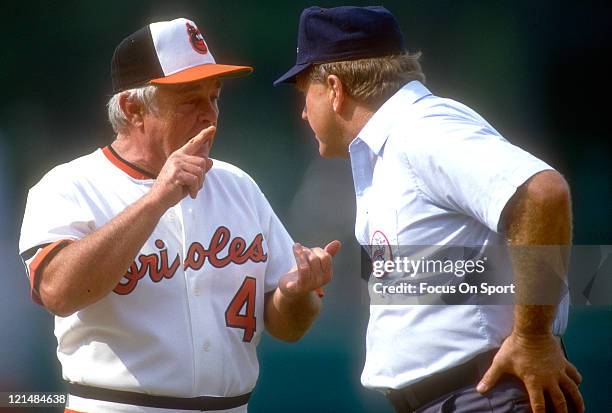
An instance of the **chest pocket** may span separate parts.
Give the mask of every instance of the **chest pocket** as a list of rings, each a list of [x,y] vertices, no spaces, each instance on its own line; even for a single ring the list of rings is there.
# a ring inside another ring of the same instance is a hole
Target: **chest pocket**
[[[372,255],[372,259],[393,259],[397,252],[398,242],[398,221],[397,210],[394,203],[378,194],[374,191],[369,191],[368,197],[365,207],[365,214],[368,220],[367,231],[367,244],[371,247]]]
[[[371,252],[371,259],[379,258],[389,259],[396,254],[392,251],[397,248],[398,240],[397,186],[389,177],[393,176],[391,165],[385,161],[384,156],[376,156],[372,161],[372,173],[371,182],[369,186],[358,199],[357,208],[356,236],[362,245]]]

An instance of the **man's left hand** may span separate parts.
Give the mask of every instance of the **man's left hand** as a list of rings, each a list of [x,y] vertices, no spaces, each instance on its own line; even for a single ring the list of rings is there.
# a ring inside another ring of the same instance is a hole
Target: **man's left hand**
[[[582,379],[580,374],[574,366],[567,361],[556,338],[551,334],[546,334],[535,336],[524,336],[512,333],[504,342],[495,357],[491,366],[476,388],[480,393],[484,393],[491,389],[504,373],[512,374],[520,379],[525,384],[533,413],[546,413],[545,394],[548,394],[557,413],[568,413],[568,404],[574,403],[580,413],[584,412],[584,403],[578,387]],[[567,395],[571,400],[566,400]]]
[[[279,287],[283,295],[290,298],[302,296],[321,287],[329,282],[332,276],[332,259],[337,253],[341,246],[340,241],[335,240],[326,245],[324,249],[318,247],[314,248],[307,248],[298,243],[293,246],[293,250],[297,265],[288,273],[283,276],[279,283]]]

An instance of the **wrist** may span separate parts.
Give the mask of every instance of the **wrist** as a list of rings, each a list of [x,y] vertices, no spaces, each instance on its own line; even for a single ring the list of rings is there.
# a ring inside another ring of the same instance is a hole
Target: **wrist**
[[[142,206],[144,210],[148,213],[158,217],[159,218],[167,211],[169,207],[165,206],[161,199],[157,197],[155,193],[150,191],[141,198]]]
[[[556,311],[555,307],[550,305],[515,305],[514,312],[514,317],[513,332],[522,337],[529,337],[533,338],[540,337],[548,337],[552,336],[552,327]]]
[[[286,314],[300,314],[300,316],[308,316],[319,311],[320,307],[320,299],[311,291],[303,293],[293,294],[285,292],[279,287],[276,292],[274,299],[275,305],[279,312]]]
[[[536,344],[550,342],[551,339],[555,340],[552,332],[528,332],[517,330],[516,328],[512,331],[511,335],[514,339],[520,343],[525,344]]]
[[[280,297],[279,298],[288,304],[293,304],[302,302],[306,301],[310,299],[313,293],[312,291],[302,292],[298,292],[294,293],[292,292],[286,291],[282,288],[277,288]]]

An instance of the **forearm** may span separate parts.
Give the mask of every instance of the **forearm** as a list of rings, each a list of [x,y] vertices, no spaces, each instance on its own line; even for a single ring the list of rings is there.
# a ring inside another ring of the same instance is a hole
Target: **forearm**
[[[266,297],[265,314],[265,322],[266,328],[271,335],[281,340],[292,342],[299,340],[309,328],[319,313],[321,308],[321,300],[316,293],[312,292],[296,297],[288,297],[283,294],[279,287],[273,292],[269,293]]]
[[[54,313],[64,316],[71,314],[101,299],[111,292],[125,273],[145,242],[149,238],[159,219],[165,211],[151,196],[145,195],[96,231],[62,249],[47,265],[40,276],[39,294],[44,305]]]
[[[568,250],[571,243],[571,207],[568,189],[562,177],[554,171],[547,171],[536,175],[520,188],[510,205],[507,214],[506,230],[518,296],[518,302],[514,310],[514,332],[520,335],[531,335],[550,334],[559,296],[567,268]]]

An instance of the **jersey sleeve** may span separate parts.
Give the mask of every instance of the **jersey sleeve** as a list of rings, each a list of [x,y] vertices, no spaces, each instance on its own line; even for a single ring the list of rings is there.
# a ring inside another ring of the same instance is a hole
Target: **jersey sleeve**
[[[29,191],[22,224],[19,243],[19,252],[26,269],[30,282],[32,299],[40,304],[40,299],[35,287],[39,272],[54,255],[71,242],[82,238],[94,230],[95,224],[93,213],[79,198],[78,186],[69,180],[63,179],[60,175],[52,171]]]
[[[288,233],[281,222],[270,207],[270,216],[268,230],[267,241],[269,254],[265,280],[265,293],[275,290],[281,276],[290,271],[295,264],[295,260],[292,248],[294,241]]]
[[[292,249],[294,242],[282,223],[273,210],[265,196],[252,178],[248,177],[251,183],[251,196],[253,204],[257,206],[257,212],[261,228],[264,228],[264,236],[267,246],[267,250],[268,257],[265,276],[265,293],[272,291],[277,287],[280,277],[289,271],[295,264],[295,260]]]
[[[423,194],[439,206],[464,213],[479,221],[495,232],[499,231],[498,227],[503,209],[518,188],[536,173],[553,168],[529,153],[507,141],[485,121],[457,115],[433,116],[422,121],[421,134],[418,139],[410,139],[404,150],[408,162],[416,177],[417,185]]]

